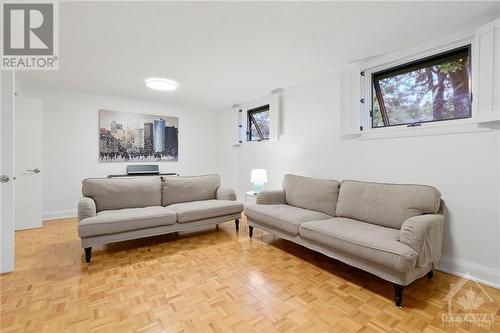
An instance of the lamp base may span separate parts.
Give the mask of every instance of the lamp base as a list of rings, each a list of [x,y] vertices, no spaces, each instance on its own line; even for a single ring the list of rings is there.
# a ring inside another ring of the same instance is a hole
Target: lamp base
[[[254,186],[253,192],[256,193],[256,194],[261,192],[263,188],[263,185],[265,184],[261,184],[255,183]]]

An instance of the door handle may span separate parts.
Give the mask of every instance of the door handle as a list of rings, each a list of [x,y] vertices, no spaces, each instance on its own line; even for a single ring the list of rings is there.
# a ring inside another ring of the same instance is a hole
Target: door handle
[[[6,183],[10,181],[8,180],[10,180],[8,176],[4,175],[1,175],[0,178],[0,183]]]
[[[35,169],[31,169],[25,170],[31,172],[32,172],[36,174],[40,173],[41,171],[40,169],[36,168]]]

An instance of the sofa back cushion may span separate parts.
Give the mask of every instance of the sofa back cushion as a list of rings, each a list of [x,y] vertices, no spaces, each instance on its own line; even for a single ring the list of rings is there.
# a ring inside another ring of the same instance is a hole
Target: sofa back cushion
[[[96,178],[91,178],[83,180],[82,192],[84,196],[92,198],[96,204],[96,211],[130,208],[135,208],[151,206],[161,206],[161,181],[160,177],[149,176],[147,177],[123,178],[102,179]]]
[[[306,177],[288,174],[285,174],[283,182],[283,187],[285,194],[286,203],[293,206],[317,211],[325,213],[330,215],[335,216],[340,183],[334,180],[325,180]]]
[[[428,213],[437,213],[440,206],[441,193],[435,188],[431,186],[419,185],[389,184],[364,182],[358,181],[346,180],[341,183],[340,192],[337,207],[337,216],[350,218],[387,227],[400,229],[404,221],[411,217]]]
[[[209,175],[185,177],[179,177],[175,176],[169,177],[163,177],[162,194],[162,204],[165,206],[176,203],[204,200],[216,199],[216,192],[220,185],[220,176],[215,174],[213,175]]]

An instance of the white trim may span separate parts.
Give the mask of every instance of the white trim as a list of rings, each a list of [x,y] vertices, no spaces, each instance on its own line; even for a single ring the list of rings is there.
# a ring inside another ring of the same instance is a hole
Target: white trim
[[[5,174],[11,178],[10,182],[2,185],[0,189],[2,193],[2,202],[0,202],[0,273],[14,272],[15,266],[15,181],[13,176],[15,173],[15,133],[13,129],[15,129],[15,97],[16,71],[15,70],[2,70],[0,74],[0,105],[1,109],[0,118],[0,145],[1,143],[0,152],[0,167],[2,174]]]
[[[242,108],[238,105],[234,105],[232,109],[232,113],[233,113],[232,117],[234,117],[235,127],[233,142],[233,146],[237,146],[236,147],[241,145],[243,141],[243,131],[242,116],[243,112]]]
[[[491,132],[493,129],[489,127],[482,127],[472,122],[460,122],[460,120],[449,121],[452,122],[459,122],[453,124],[447,123],[446,125],[425,127],[421,126],[417,127],[413,127],[399,126],[395,127],[371,129],[371,130],[364,133],[358,138],[361,140],[369,140],[402,137],[429,136],[455,134],[486,132]],[[437,123],[432,123],[432,125],[437,125]]]
[[[278,90],[271,94],[247,103],[238,107],[242,112],[238,119],[238,125],[241,124],[242,126],[239,130],[238,137],[241,138],[241,143],[238,142],[232,146],[240,147],[256,145],[268,142],[273,142],[278,140],[280,135],[282,135],[282,128],[281,124],[282,116],[282,90]],[[269,105],[270,119],[269,129],[270,131],[268,140],[258,141],[247,141],[246,129],[249,127],[247,123],[248,119],[247,112],[252,109],[265,105]]]
[[[494,288],[500,289],[500,270],[474,263],[459,259],[446,256],[442,256],[440,263],[436,268],[437,270],[461,277],[466,277],[472,280]]]
[[[43,213],[42,217],[43,221],[58,219],[69,218],[73,218],[77,217],[77,210],[75,209],[70,209],[72,210],[67,210],[53,211],[43,212]]]
[[[476,88],[473,108],[475,108],[477,114],[476,118],[478,122],[500,121],[500,95],[496,88],[496,81],[499,80],[498,73],[500,63],[496,60],[499,47],[498,38],[500,31],[500,18],[497,19],[477,29],[475,40],[476,47],[474,55],[475,63],[475,67],[473,73],[476,85]]]
[[[271,138],[267,140],[257,141],[250,141],[244,142],[244,143],[239,145],[240,148],[245,149],[250,148],[257,147],[261,145],[268,145],[277,144],[278,142],[279,141],[275,138]]]
[[[340,100],[339,98],[340,106],[339,104],[340,112],[340,131],[341,135],[360,135],[361,133],[360,125],[363,123],[361,114],[363,110],[361,98],[364,94],[362,90],[364,87],[364,78],[361,74],[360,67],[354,66],[340,76],[339,92]]]

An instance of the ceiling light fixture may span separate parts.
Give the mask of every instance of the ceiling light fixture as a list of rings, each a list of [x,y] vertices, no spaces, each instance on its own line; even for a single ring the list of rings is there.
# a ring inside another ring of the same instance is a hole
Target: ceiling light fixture
[[[155,90],[166,91],[173,91],[177,89],[178,85],[178,83],[172,80],[167,79],[163,78],[149,78],[145,80],[145,82],[146,86],[150,88]]]

